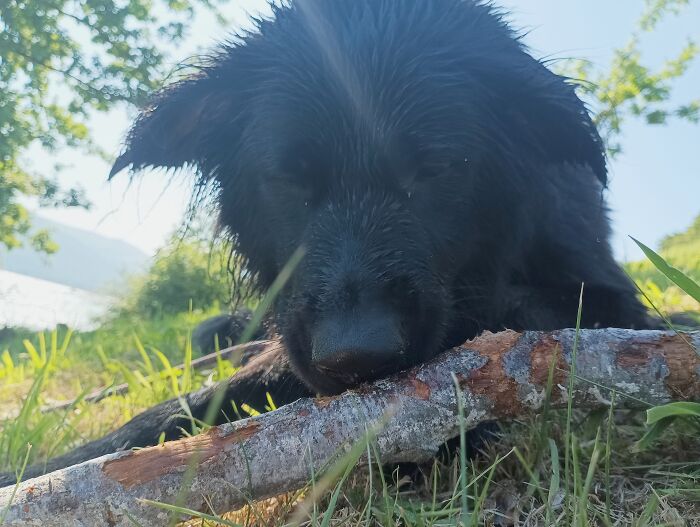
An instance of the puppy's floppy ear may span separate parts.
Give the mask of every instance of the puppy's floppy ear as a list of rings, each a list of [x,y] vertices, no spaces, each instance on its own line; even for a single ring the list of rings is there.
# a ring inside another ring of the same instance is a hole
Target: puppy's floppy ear
[[[215,131],[217,117],[226,104],[216,92],[211,79],[203,76],[181,81],[163,89],[141,113],[133,125],[126,139],[124,150],[114,163],[109,174],[110,179],[127,167],[137,170],[150,166],[155,167],[177,168],[187,164],[196,165],[201,159],[205,137]]]
[[[541,138],[550,158],[556,162],[568,162],[588,165],[604,187],[607,183],[607,173],[605,147],[596,127],[586,107],[576,94],[574,86],[561,77],[546,70],[548,74],[540,85],[536,86],[538,95],[532,98],[529,110],[533,113],[533,122],[538,122],[541,129]]]
[[[538,63],[527,83],[520,85],[519,95],[523,98],[521,108],[529,124],[529,131],[545,151],[545,155],[550,161],[560,163],[564,162],[588,165],[604,187],[607,183],[606,157],[604,144],[586,107],[576,94],[574,86],[564,78],[552,72],[543,65]]]
[[[500,68],[493,72],[493,83],[504,101],[503,110],[510,112],[508,122],[517,134],[528,141],[530,150],[539,153],[540,157],[550,163],[567,163],[588,165],[602,185],[607,185],[607,170],[604,144],[584,104],[577,96],[574,86],[565,79],[549,70],[544,64],[529,56],[525,62],[513,60],[511,55],[499,62]]]

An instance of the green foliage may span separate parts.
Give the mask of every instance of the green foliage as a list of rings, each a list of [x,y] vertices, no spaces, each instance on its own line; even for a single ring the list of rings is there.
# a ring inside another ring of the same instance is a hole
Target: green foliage
[[[700,403],[683,401],[680,401],[650,408],[647,412],[647,418],[646,423],[649,427],[645,434],[634,446],[634,451],[640,451],[650,447],[655,441],[659,440],[671,425],[683,420],[687,426],[691,427],[695,433],[700,432]]]
[[[49,252],[56,249],[45,231],[32,231],[29,213],[21,201],[27,197],[37,199],[42,206],[81,207],[90,206],[79,189],[61,190],[57,183],[44,175],[31,172],[21,157],[31,145],[36,144],[51,152],[64,146],[82,148],[89,152],[100,153],[91,141],[86,122],[91,111],[107,111],[117,103],[141,104],[149,92],[161,85],[165,74],[167,56],[163,50],[166,45],[179,42],[185,35],[187,25],[197,6],[216,11],[213,0],[3,0],[0,4],[0,161],[0,245],[10,249],[20,246],[26,238],[36,249]]]
[[[689,426],[694,434],[700,433],[700,403],[682,401],[654,407],[647,411],[647,423],[649,427],[646,433],[635,445],[635,451],[640,451],[647,448],[664,434],[671,424],[682,421]],[[669,264],[665,259],[644,244],[633,238],[635,242],[642,250],[651,264],[678,288],[694,300],[700,305],[700,284],[678,269]],[[662,245],[669,249],[679,246],[683,247],[687,244],[696,244],[700,241],[692,235],[697,232],[700,227],[700,216],[686,232],[668,237]],[[692,344],[686,341],[691,350]]]
[[[697,429],[690,426],[664,426],[673,418],[677,424],[697,422],[698,406],[693,403],[675,403],[649,410],[647,422],[655,428],[653,448],[631,450],[643,433],[643,425],[627,412],[617,412],[614,396],[610,408],[590,415],[554,409],[549,402],[554,382],[552,363],[545,393],[546,401],[540,416],[503,425],[500,440],[483,445],[483,452],[465,463],[462,455],[445,465],[438,460],[421,468],[425,477],[410,481],[388,474],[377,449],[375,434],[381,430],[381,422],[320,471],[310,471],[308,485],[274,502],[252,503],[248,508],[221,519],[213,509],[204,514],[152,502],[156,506],[194,516],[220,525],[326,525],[389,526],[492,525],[504,518],[511,524],[527,513],[533,525],[684,525],[683,518],[696,518],[699,474]],[[234,374],[237,368],[227,360],[199,371],[191,366],[191,348],[188,342],[168,359],[142,335],[123,340],[104,328],[94,335],[66,334],[63,330],[29,338],[36,353],[21,356],[13,350],[15,372],[23,369],[27,378],[0,377],[0,397],[4,418],[0,424],[0,469],[20,472],[26,463],[37,463],[115,428],[148,406]],[[85,401],[84,395],[95,388],[127,381],[130,391],[92,403]],[[47,403],[78,398],[68,410],[45,412]],[[97,343],[97,336],[120,347],[110,358]],[[365,455],[368,472],[351,471],[361,454]],[[187,432],[197,433],[207,427],[192,417]],[[102,357],[98,363],[86,362],[92,354]],[[183,399],[182,415],[189,415]],[[133,353],[124,353],[133,346],[139,348]]]
[[[167,340],[156,332],[138,338],[134,333],[128,339],[109,328],[104,328],[97,332],[80,334],[62,330],[36,334],[19,345],[21,349],[5,349],[0,356],[0,397],[4,419],[0,423],[0,470],[21,468],[27,458],[27,444],[34,445],[28,457],[31,464],[67,451],[86,437],[99,437],[112,428],[115,422],[125,422],[142,410],[160,402],[199,388],[205,383],[230,377],[237,369],[229,360],[221,359],[208,370],[196,371],[191,367],[192,349],[188,334],[188,326],[176,319],[183,347],[170,351],[171,361],[157,346]],[[130,384],[128,394],[110,396],[99,403],[84,402],[85,395],[99,387],[115,385],[122,382]],[[57,400],[75,400],[66,410],[46,412],[43,407]],[[111,342],[112,349],[105,351],[102,342]],[[200,424],[192,421],[192,428],[198,431]],[[8,414],[11,404],[14,411]]]
[[[27,238],[31,246],[39,251],[50,253],[57,251],[57,245],[50,240],[48,231],[41,229],[30,232],[31,228],[30,216],[27,208],[18,201],[18,197],[32,197],[39,198],[41,203],[49,204],[58,191],[56,185],[45,178],[30,174],[22,170],[8,154],[2,152],[8,148],[0,140],[0,245],[10,249],[22,246],[22,239]],[[55,206],[89,206],[78,190],[70,189],[68,193],[54,201]],[[2,119],[2,87],[0,83],[0,120]],[[0,121],[0,134],[5,138]]]
[[[700,277],[700,213],[695,219],[691,226],[683,232],[667,236],[661,241],[660,248],[661,252],[674,258],[680,260],[687,262],[689,268],[694,269]],[[693,261],[695,265],[692,265]]]
[[[146,274],[132,279],[131,291],[126,295],[125,302],[120,312],[120,316],[132,316],[156,319],[186,312],[190,309],[207,310],[214,308],[225,308],[232,299],[232,279],[229,270],[229,259],[230,251],[226,244],[208,241],[197,236],[182,237],[174,235],[169,242],[156,256]]]
[[[651,249],[637,240],[633,238],[635,242],[642,250],[655,267],[684,292],[700,303],[700,287],[697,283],[684,273],[667,262],[659,255]]]
[[[625,264],[625,268],[633,279],[655,305],[665,311],[700,311],[700,304],[687,295],[668,277],[659,270],[649,258]],[[696,282],[700,282],[700,215],[698,215],[691,226],[683,232],[665,237],[660,244],[659,255],[670,265],[678,269],[690,279]]]
[[[679,14],[690,0],[646,0],[645,9],[638,21],[637,28],[624,47],[614,50],[611,66],[605,71],[597,71],[590,62],[579,60],[569,61],[564,68],[565,73],[580,81],[579,89],[583,97],[591,102],[596,114],[594,119],[611,155],[619,153],[622,147],[618,140],[625,120],[630,117],[643,118],[648,125],[666,124],[672,117],[696,123],[700,120],[700,98],[675,106],[669,106],[674,83],[684,75],[700,51],[696,42],[689,38],[684,47],[656,70],[644,63],[640,46],[643,36],[654,31],[660,21],[670,14]]]

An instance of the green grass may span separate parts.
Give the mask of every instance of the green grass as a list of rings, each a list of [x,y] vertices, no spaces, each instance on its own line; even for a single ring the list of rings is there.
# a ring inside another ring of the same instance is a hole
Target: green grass
[[[614,393],[608,410],[586,413],[569,406],[563,410],[553,410],[546,401],[540,416],[503,424],[500,440],[467,457],[464,427],[460,426],[460,451],[449,460],[434,460],[410,475],[389,472],[382,463],[371,433],[324,472],[312,474],[306,487],[276,498],[248,505],[237,511],[209,511],[205,515],[170,505],[151,503],[176,515],[189,512],[198,517],[191,525],[216,525],[409,526],[487,525],[566,526],[623,526],[700,525],[700,404],[686,403],[651,408],[647,413],[617,410]],[[23,467],[62,453],[120,425],[147,407],[235,373],[235,365],[223,360],[208,370],[196,371],[191,368],[190,330],[210,312],[189,313],[153,319],[120,315],[95,332],[73,333],[66,328],[35,334],[19,331],[0,342],[0,470],[23,471]],[[129,392],[91,404],[80,399],[92,389],[128,381]],[[649,296],[650,301],[662,314],[683,309],[673,296]],[[52,402],[76,399],[68,410],[47,413],[41,409]],[[652,284],[663,293],[675,286],[662,283],[655,267]],[[553,364],[545,396],[563,388],[553,385]],[[652,258],[663,271],[674,272],[657,258]],[[354,468],[361,454],[368,462],[361,468]],[[684,267],[687,278],[695,276]]]
[[[192,353],[188,332],[203,315],[184,314],[173,317],[163,325],[166,329],[160,335],[156,329],[162,321],[141,322],[132,326],[126,321],[113,322],[101,331],[76,334],[65,328],[37,334],[32,338],[6,343],[0,354],[0,418],[0,465],[2,469],[17,470],[24,459],[27,444],[33,445],[29,460],[31,464],[59,454],[87,440],[100,436],[149,407],[233,374],[236,368],[228,361],[222,359],[209,370],[195,371],[189,365]],[[128,393],[109,397],[96,404],[84,402],[81,398],[95,389],[123,383],[129,383]],[[51,404],[76,400],[70,408],[61,411],[45,412],[41,409]],[[135,334],[140,329],[145,329],[142,337]]]
[[[371,440],[357,447],[351,457],[340,461],[340,469],[316,475],[305,489],[271,500],[252,504],[233,514],[227,514],[221,525],[283,525],[294,521],[310,525],[401,525],[430,526],[453,525],[508,525],[507,517],[519,517],[523,525],[687,525],[682,522],[694,518],[700,524],[700,448],[697,423],[687,419],[665,427],[640,449],[639,441],[648,429],[642,415],[614,409],[587,415],[573,409],[558,411],[547,408],[538,418],[504,425],[502,439],[468,461],[460,454],[449,462],[434,462],[420,467],[421,476],[412,481],[402,475],[387,474]],[[20,471],[26,462],[35,463],[99,436],[153,404],[234,373],[233,365],[225,361],[205,372],[173,367],[190,356],[187,325],[180,327],[178,338],[164,337],[159,341],[155,332],[128,336],[119,326],[111,336],[107,329],[92,334],[72,334],[64,329],[38,335],[8,350],[9,362],[0,369],[0,390],[5,418],[0,427],[0,467]],[[126,381],[130,384],[129,393],[92,404],[80,401],[64,412],[41,412],[41,408],[52,401],[75,398],[96,387]],[[348,470],[362,451],[371,461],[370,469]],[[212,511],[200,520],[209,526],[221,511]],[[170,342],[183,342],[179,349],[159,349]],[[663,422],[669,415],[663,414],[654,422]],[[116,342],[124,349],[120,356]]]

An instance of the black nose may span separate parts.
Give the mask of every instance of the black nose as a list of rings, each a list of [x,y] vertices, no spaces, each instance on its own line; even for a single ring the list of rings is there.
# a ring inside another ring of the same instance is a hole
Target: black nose
[[[317,326],[312,339],[312,364],[322,371],[326,371],[335,377],[346,378],[350,380],[363,380],[375,378],[387,373],[401,369],[403,362],[403,344],[398,316],[378,310],[372,310],[343,316],[336,316],[322,319]]]

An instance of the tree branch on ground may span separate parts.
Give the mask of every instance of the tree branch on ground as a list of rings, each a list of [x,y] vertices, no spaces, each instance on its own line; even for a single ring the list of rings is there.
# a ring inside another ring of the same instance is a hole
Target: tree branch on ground
[[[574,407],[590,409],[608,406],[614,391],[617,408],[635,408],[700,397],[700,332],[683,333],[610,329],[577,331],[569,329],[551,332],[512,332],[488,333],[444,353],[424,365],[334,397],[302,399],[273,412],[210,429],[203,434],[135,451],[112,454],[24,482],[17,487],[0,488],[0,510],[6,507],[6,526],[109,525],[113,527],[131,525],[131,517],[148,526],[169,525],[168,512],[143,500],[174,503],[195,510],[232,510],[249,502],[303,487],[312,477],[366,437],[367,430],[381,423],[374,439],[382,463],[429,461],[443,442],[458,435],[460,421],[457,396],[460,392],[467,429],[487,420],[518,418],[540,411],[545,401],[550,370],[552,374],[551,407],[564,407],[570,397]],[[569,378],[574,359],[573,380]]]

